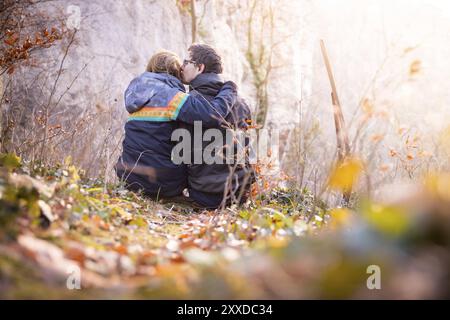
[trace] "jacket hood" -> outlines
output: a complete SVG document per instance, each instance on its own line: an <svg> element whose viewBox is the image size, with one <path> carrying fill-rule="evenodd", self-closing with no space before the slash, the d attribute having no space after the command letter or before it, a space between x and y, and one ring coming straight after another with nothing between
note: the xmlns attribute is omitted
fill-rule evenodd
<svg viewBox="0 0 450 320"><path fill-rule="evenodd" d="M162 82L173 88L176 88L185 91L185 88L180 79L177 78L169 74L163 73L159 73L145 72L142 76L148 79L153 79L157 81L161 81Z"/></svg>
<svg viewBox="0 0 450 320"><path fill-rule="evenodd" d="M124 95L126 108L129 113L137 111L147 104L152 103L159 106L166 106L168 102L179 91L185 92L185 87L179 79L171 75L163 73L157 73L145 72L131 82Z"/></svg>

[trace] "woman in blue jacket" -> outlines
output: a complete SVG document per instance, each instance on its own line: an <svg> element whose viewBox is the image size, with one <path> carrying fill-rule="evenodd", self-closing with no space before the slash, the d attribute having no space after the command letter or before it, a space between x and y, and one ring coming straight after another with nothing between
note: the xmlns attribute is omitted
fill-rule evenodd
<svg viewBox="0 0 450 320"><path fill-rule="evenodd" d="M231 106L236 102L237 93L236 85L232 82L226 82L212 101L194 97L186 93L180 78L181 62L175 54L167 51L162 51L152 57L147 67L147 71L132 81L125 92L125 104L129 117L125 125L125 135L122 154L116 165L116 172L119 178L125 181L126 187L133 191L141 191L146 195L156 198L180 196L187 185L187 173L185 165L177 165L172 162L171 157L172 149L175 144L171 140L172 132L178 128L178 122L192 124L196 121L202 121L203 127L219 127L228 114Z"/></svg>

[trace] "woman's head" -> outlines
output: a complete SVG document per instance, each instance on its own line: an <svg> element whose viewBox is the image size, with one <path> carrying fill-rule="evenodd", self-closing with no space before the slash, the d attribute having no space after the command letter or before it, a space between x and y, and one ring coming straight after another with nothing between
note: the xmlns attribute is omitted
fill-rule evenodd
<svg viewBox="0 0 450 320"><path fill-rule="evenodd" d="M147 71L157 73L167 73L180 79L181 62L179 58L175 53L168 51L163 50L157 53L152 56L147 66Z"/></svg>

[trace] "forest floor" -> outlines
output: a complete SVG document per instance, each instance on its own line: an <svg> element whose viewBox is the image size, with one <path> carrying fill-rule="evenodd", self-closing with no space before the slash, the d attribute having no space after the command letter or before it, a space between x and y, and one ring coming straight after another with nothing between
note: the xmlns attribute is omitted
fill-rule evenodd
<svg viewBox="0 0 450 320"><path fill-rule="evenodd" d="M408 215L405 208L397 206L381 206L368 200L360 202L358 208L327 208L309 192L277 188L256 195L242 207L232 207L221 211L196 211L186 205L156 202L126 190L118 185L106 185L99 181L84 179L70 160L54 168L33 168L33 172L17 158L11 155L1 155L0 175L0 299L32 298L164 298L214 299L239 298L346 298L403 297L408 298L449 296L448 287L441 282L449 277L449 229L448 217L442 218L440 209L433 209L421 223L425 223L418 229L416 215ZM367 283L371 265L383 269L384 290L372 290ZM414 276L414 289L398 285ZM432 269L423 268L424 260L433 262Z"/></svg>

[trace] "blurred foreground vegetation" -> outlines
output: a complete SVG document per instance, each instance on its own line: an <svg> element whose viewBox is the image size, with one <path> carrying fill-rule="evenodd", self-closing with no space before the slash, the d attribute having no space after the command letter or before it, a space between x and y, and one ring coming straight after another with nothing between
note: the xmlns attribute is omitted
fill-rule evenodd
<svg viewBox="0 0 450 320"><path fill-rule="evenodd" d="M51 169L25 163L12 154L1 154L0 161L0 298L204 298L450 298L450 174L430 176L395 202L382 204L360 196L351 208L328 208L307 190L273 188L257 194L243 208L227 208L224 212L197 212L182 204L156 202L127 191L119 185L106 185L101 181L87 180L69 159ZM381 290L368 290L373 266L381 271ZM334 184L346 184L341 174L353 175L347 168L334 174ZM77 290L77 274L82 282Z"/></svg>

